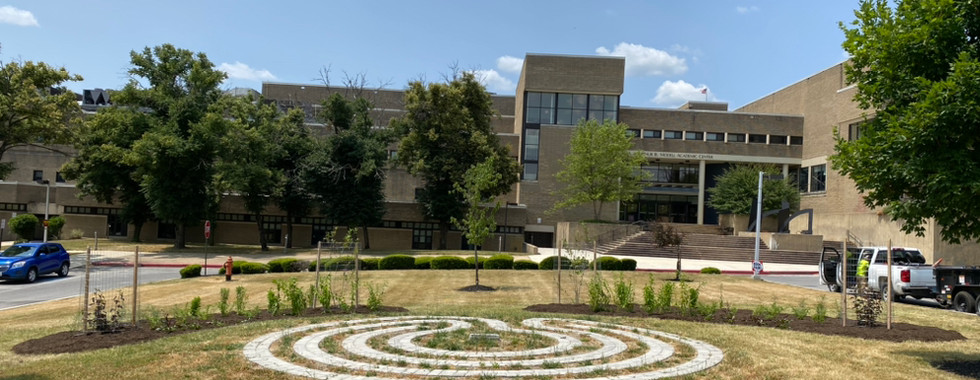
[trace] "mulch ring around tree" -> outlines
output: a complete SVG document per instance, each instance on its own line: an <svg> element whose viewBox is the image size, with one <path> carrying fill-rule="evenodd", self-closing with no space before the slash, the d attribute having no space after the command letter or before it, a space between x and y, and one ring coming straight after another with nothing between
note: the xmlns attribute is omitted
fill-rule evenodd
<svg viewBox="0 0 980 380"><path fill-rule="evenodd" d="M306 317L329 316L347 314L335 307L326 313L321 309L307 309L303 314L296 316L283 312L273 316L266 311L262 311L252 316L245 316L232 313L224 316L214 314L205 319L188 319L182 326L169 329L153 329L147 321L139 321L135 327L127 323L115 332L105 332L91 331L86 333L79 331L66 331L43 337L22 342L12 348L14 353L24 355L57 354L87 351L144 342L175 335L253 322ZM376 311L372 311L363 306L359 306L351 312L358 314L381 313L408 313L406 308L382 306Z"/></svg>
<svg viewBox="0 0 980 380"><path fill-rule="evenodd" d="M709 318L701 315L688 313L676 308L661 313L649 314L642 310L641 305L636 305L632 313L612 304L607 306L608 311L594 312L586 304L539 304L530 306L524 310L536 312L589 315L640 317L747 326L762 326L803 332L896 342L913 341L936 342L963 340L967 339L959 332L927 326L922 326L904 323L892 323L892 329L887 329L883 323L873 327L858 326L857 321L848 319L847 327L841 326L841 319L827 317L823 322L817 322L808 317L800 319L791 314L780 314L772 318L761 318L753 315L753 310L736 310L734 316L729 309L719 309Z"/></svg>

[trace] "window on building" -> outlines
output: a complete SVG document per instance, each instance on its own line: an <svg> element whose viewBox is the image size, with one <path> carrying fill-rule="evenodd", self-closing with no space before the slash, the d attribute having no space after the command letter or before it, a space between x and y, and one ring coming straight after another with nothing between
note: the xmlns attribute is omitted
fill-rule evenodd
<svg viewBox="0 0 980 380"><path fill-rule="evenodd" d="M747 140L751 143L759 143L763 144L767 143L767 135L763 134L749 134L749 140Z"/></svg>
<svg viewBox="0 0 980 380"><path fill-rule="evenodd" d="M523 178L524 180L535 181L537 180L537 163L524 163L524 173Z"/></svg>
<svg viewBox="0 0 980 380"><path fill-rule="evenodd" d="M555 124L554 118L555 94L551 93L546 93L528 92L526 99L527 106L526 109L526 122L536 124Z"/></svg>
<svg viewBox="0 0 980 380"><path fill-rule="evenodd" d="M693 132L689 131L685 133L685 140L699 141L703 141L704 137L704 133L702 132Z"/></svg>
<svg viewBox="0 0 980 380"><path fill-rule="evenodd" d="M724 133L714 132L708 132L705 134L706 140L706 141L710 141L721 142L725 141L725 135Z"/></svg>
<svg viewBox="0 0 980 380"><path fill-rule="evenodd" d="M653 138L660 139L662 135L662 131L660 130L643 130L643 138Z"/></svg>
<svg viewBox="0 0 980 380"><path fill-rule="evenodd" d="M790 145L803 145L803 137L801 136L790 136Z"/></svg>
<svg viewBox="0 0 980 380"><path fill-rule="evenodd" d="M636 129L627 129L627 134L631 137L632 137L636 138L640 136L640 130Z"/></svg>
<svg viewBox="0 0 980 380"><path fill-rule="evenodd" d="M809 182L808 184L809 177L809 173L808 168L804 167L800 168L797 175L799 191L804 193L809 191Z"/></svg>
<svg viewBox="0 0 980 380"><path fill-rule="evenodd" d="M390 161L394 161L397 160L397 150L389 150L388 153L388 157Z"/></svg>
<svg viewBox="0 0 980 380"><path fill-rule="evenodd" d="M523 159L524 163L524 180L536 180L539 156L540 129L532 128L525 129L524 146L524 155Z"/></svg>
<svg viewBox="0 0 980 380"><path fill-rule="evenodd" d="M664 131L664 139L682 139L684 134L680 131Z"/></svg>
<svg viewBox="0 0 980 380"><path fill-rule="evenodd" d="M33 173L33 181L42 181L43 179L43 170L34 170Z"/></svg>
<svg viewBox="0 0 980 380"><path fill-rule="evenodd" d="M432 249L433 231L429 229L413 229L412 249L424 249L428 250Z"/></svg>
<svg viewBox="0 0 980 380"><path fill-rule="evenodd" d="M64 179L61 172L56 172L56 182L61 183L67 182Z"/></svg>
<svg viewBox="0 0 980 380"><path fill-rule="evenodd" d="M863 133L864 125L863 127L864 122L856 122L848 125L848 140L852 141L855 140L860 139Z"/></svg>
<svg viewBox="0 0 980 380"><path fill-rule="evenodd" d="M414 191L414 200L417 201L421 198L422 193L424 189L422 188L415 188Z"/></svg>
<svg viewBox="0 0 980 380"><path fill-rule="evenodd" d="M690 184L694 184L698 183L698 165L693 165L666 163L655 163L648 165L644 165L640 168L647 173L646 182L659 183Z"/></svg>
<svg viewBox="0 0 980 380"><path fill-rule="evenodd" d="M616 112L618 105L618 100L616 96L600 95L589 95L589 103L588 107L589 113L589 119L601 121L608 120L617 121Z"/></svg>
<svg viewBox="0 0 980 380"><path fill-rule="evenodd" d="M788 137L784 135L770 135L769 138L769 144L776 145L786 145L788 140Z"/></svg>
<svg viewBox="0 0 980 380"><path fill-rule="evenodd" d="M744 134L740 134L728 133L727 137L727 141L729 142L744 143L746 140L746 135Z"/></svg>
<svg viewBox="0 0 980 380"><path fill-rule="evenodd" d="M818 165L810 167L810 192L821 192L826 191L826 164L822 165Z"/></svg>

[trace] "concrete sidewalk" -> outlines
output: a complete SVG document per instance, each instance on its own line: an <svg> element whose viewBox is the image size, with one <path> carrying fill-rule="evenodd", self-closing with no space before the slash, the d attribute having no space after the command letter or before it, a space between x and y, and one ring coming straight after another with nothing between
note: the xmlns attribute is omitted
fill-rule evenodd
<svg viewBox="0 0 980 380"><path fill-rule="evenodd" d="M204 264L204 253L154 253L148 252L141 255L140 266L181 268L193 264ZM695 273L706 267L718 268L722 273L736 275L753 275L751 262L682 259L682 271ZM637 270L645 271L672 272L676 270L676 258L662 258L627 256L612 256L620 259L629 258L637 261ZM772 275L809 275L818 273L817 265L801 265L770 263L763 263L763 274ZM132 252L121 252L101 251L92 257L98 262L94 265L109 265L132 266ZM234 261L266 262L279 258L293 258L313 262L317 255L308 253L292 254L276 254L271 252L258 257L251 255L231 255ZM538 263L545 258L556 254L556 249L540 248L538 255L523 255L511 253L517 259L529 259ZM228 256L209 253L207 267L217 270L224 263ZM591 252L575 253L591 260L592 256ZM322 255L323 260L332 256ZM366 255L366 257L378 257L371 255Z"/></svg>

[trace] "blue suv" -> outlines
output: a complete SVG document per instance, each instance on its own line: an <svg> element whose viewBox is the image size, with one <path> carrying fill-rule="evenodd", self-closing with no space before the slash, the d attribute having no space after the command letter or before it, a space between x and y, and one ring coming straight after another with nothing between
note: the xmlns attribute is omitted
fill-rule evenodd
<svg viewBox="0 0 980 380"><path fill-rule="evenodd" d="M0 253L0 279L9 280L20 280L30 283L35 281L40 274L56 273L60 277L67 277L70 266L69 255L62 245L57 243L20 243L12 246Z"/></svg>

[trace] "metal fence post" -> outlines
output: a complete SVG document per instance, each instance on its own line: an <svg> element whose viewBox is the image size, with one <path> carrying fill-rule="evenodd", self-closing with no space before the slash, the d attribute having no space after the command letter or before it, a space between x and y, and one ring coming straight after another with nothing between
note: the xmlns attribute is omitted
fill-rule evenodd
<svg viewBox="0 0 980 380"><path fill-rule="evenodd" d="M138 297L139 279L140 257L139 246L136 246L134 256L133 288L132 303L132 325L136 328L138 317Z"/></svg>
<svg viewBox="0 0 980 380"><path fill-rule="evenodd" d="M83 332L88 332L89 298L90 274L91 262L91 254L92 248L87 246L86 257L85 272L83 286L84 284L83 307Z"/></svg>

